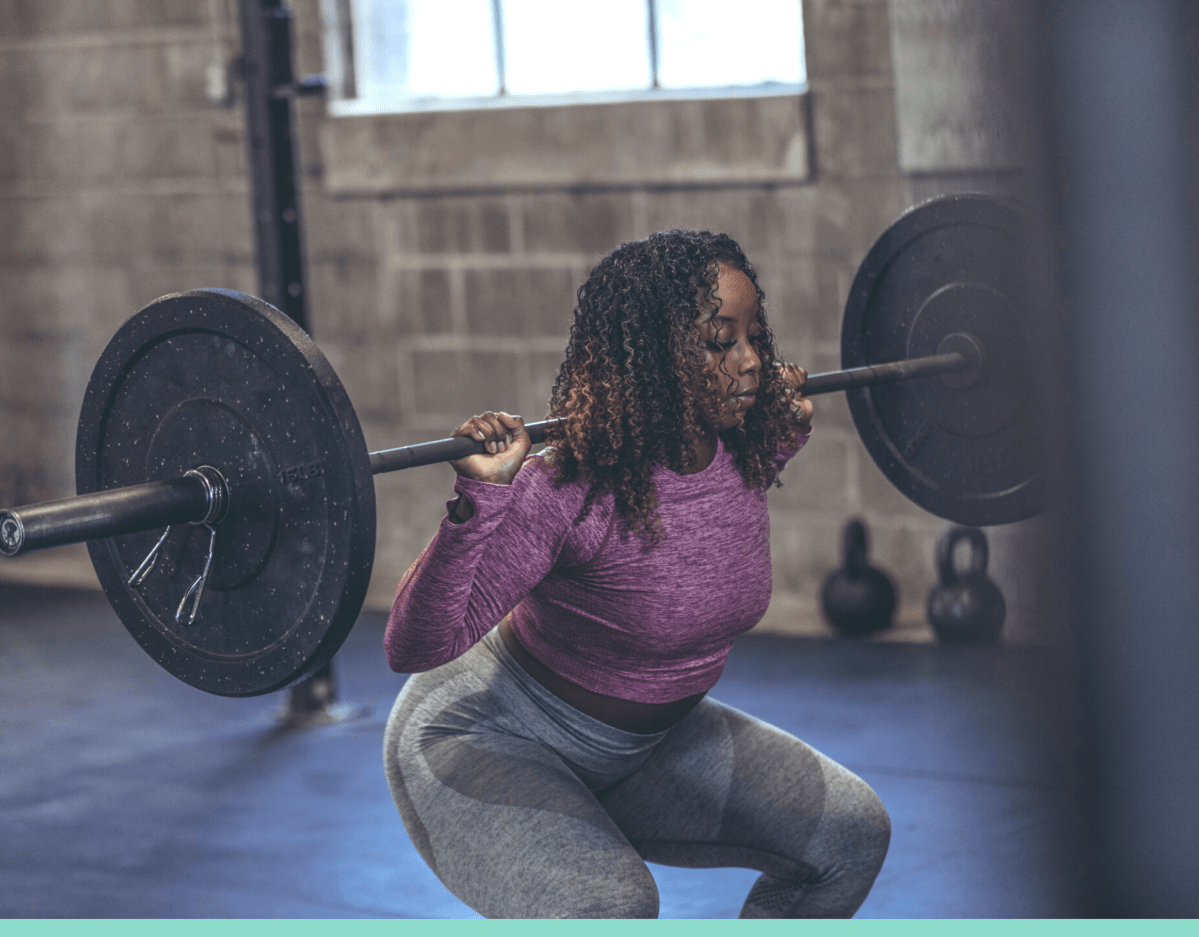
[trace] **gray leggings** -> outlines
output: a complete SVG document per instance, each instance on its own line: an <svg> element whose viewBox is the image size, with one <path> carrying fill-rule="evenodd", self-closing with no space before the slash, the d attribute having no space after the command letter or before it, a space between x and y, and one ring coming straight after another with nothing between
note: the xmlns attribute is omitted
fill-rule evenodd
<svg viewBox="0 0 1199 937"><path fill-rule="evenodd" d="M747 867L762 872L745 901L741 917L849 917L861 906L881 866L889 844L890 822L882 803L863 781L796 738L708 697L668 731L647 736L614 729L570 707L527 676L494 630L461 658L407 680L391 713L385 735L384 760L391 791L412 843L447 888L477 912L488 918L657 917L659 894L644 861L684 867Z"/></svg>

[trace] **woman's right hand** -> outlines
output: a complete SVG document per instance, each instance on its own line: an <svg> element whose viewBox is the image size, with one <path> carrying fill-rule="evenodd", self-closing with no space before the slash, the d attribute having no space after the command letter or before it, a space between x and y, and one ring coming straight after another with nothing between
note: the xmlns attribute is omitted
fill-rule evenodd
<svg viewBox="0 0 1199 937"><path fill-rule="evenodd" d="M502 412L496 413L490 411L470 418L453 433L453 437L466 436L485 443L487 451L449 462L458 474L475 480L502 485L511 484L529 451L532 443L522 418Z"/></svg>

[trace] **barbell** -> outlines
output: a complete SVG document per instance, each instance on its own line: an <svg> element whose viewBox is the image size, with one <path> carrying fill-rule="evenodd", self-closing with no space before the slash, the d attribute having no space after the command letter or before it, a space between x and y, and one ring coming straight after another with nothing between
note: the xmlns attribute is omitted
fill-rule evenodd
<svg viewBox="0 0 1199 937"><path fill-rule="evenodd" d="M129 318L106 346L88 383L76 433L76 497L0 511L0 553L9 556L85 540L104 593L135 640L168 672L198 689L224 696L254 696L278 690L309 676L331 659L356 621L369 583L375 545L374 475L483 452L482 442L460 437L369 453L345 388L314 342L286 316L259 299L230 290L203 289L163 296ZM1034 396L1028 392L1028 323L1023 321L1021 263L1023 213L1013 204L982 196L952 196L928 202L907 212L876 241L854 278L842 327L842 370L808 376L807 395L846 391L854 424L879 468L908 497L937 516L971 526L1013 522L1036 514L1042 498ZM527 425L534 443L544 442L549 421Z"/></svg>

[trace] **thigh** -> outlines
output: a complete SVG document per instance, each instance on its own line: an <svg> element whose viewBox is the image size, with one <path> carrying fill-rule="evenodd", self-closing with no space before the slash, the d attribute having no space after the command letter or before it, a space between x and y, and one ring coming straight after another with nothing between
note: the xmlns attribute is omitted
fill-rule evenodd
<svg viewBox="0 0 1199 937"><path fill-rule="evenodd" d="M865 881L866 892L880 866L889 841L890 822L880 800L863 781L801 740L715 700L706 699L675 727L639 772L600 795L601 803L644 858L665 864L692 867L736 866L757 869L776 879L816 883L848 875Z"/></svg>
<svg viewBox="0 0 1199 937"><path fill-rule="evenodd" d="M643 861L584 784L553 751L539 741L514 734L496 714L486 686L469 668L450 666L410 678L394 707L385 738L385 763L393 797L414 845L445 886L484 917L654 917L657 913L657 889Z"/></svg>

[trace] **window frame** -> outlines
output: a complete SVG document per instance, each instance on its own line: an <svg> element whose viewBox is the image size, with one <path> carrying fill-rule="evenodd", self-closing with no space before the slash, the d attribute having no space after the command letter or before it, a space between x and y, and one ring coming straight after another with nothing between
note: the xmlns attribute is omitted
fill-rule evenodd
<svg viewBox="0 0 1199 937"><path fill-rule="evenodd" d="M336 117L538 107L559 107L628 102L747 98L802 95L807 93L806 50L801 20L799 51L804 77L800 82L764 82L752 85L736 85L662 88L659 81L660 50L658 0L646 0L648 27L647 43L651 80L646 88L545 94L511 94L507 89L505 54L502 26L501 0L491 0L494 29L495 51L499 90L494 94L469 97L435 97L386 100L359 97L353 34L353 0L320 0L321 31L329 90L326 103L329 114Z"/></svg>

